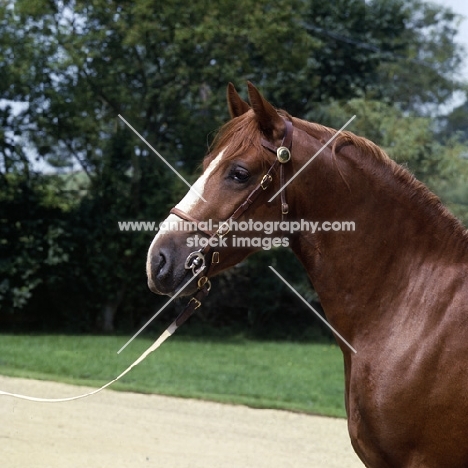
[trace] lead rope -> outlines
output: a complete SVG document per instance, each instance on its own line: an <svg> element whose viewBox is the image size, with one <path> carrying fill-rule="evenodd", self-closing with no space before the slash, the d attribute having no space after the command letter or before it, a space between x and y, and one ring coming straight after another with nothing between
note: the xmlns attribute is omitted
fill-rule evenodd
<svg viewBox="0 0 468 468"><path fill-rule="evenodd" d="M198 290L192 297L183 310L179 315L159 337L147 350L124 371L116 378L99 388L84 394L72 397L62 398L42 398L23 395L22 394L12 393L0 390L0 395L9 396L14 398L36 402L53 403L65 402L82 399L96 394L115 383L128 373L139 364L150 354L157 349L190 317L201 304L201 300L207 295L210 289L210 284L207 277L203 276L198 281Z"/></svg>
<svg viewBox="0 0 468 468"><path fill-rule="evenodd" d="M178 327L175 320L161 335L140 357L123 372L118 377L99 388L87 393L73 397L63 398L42 398L7 392L0 390L0 395L3 395L25 400L36 402L53 403L66 402L85 398L97 394L117 381L129 372L133 368L143 361L150 353L154 351L170 336L176 331Z"/></svg>

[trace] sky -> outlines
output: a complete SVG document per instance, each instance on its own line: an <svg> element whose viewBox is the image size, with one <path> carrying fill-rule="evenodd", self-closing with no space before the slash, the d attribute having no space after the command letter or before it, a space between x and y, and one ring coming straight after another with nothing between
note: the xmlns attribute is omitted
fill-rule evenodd
<svg viewBox="0 0 468 468"><path fill-rule="evenodd" d="M468 80L468 0L428 0L433 3L441 5L452 9L456 13L464 17L459 27L459 32L455 39L456 42L464 46L465 50L465 57L464 64L461 69L464 76L460 77L466 81ZM464 93L454 93L453 97L450 103L442 108L442 113L445 113L464 103L466 99Z"/></svg>
<svg viewBox="0 0 468 468"><path fill-rule="evenodd" d="M454 12L464 16L464 19L461 24L459 28L459 33L456 38L456 42L463 44L466 50L466 54L468 54L468 0L431 0L435 3L446 7L450 7ZM468 57L466 57L464 69L466 74L466 78L468 78Z"/></svg>
<svg viewBox="0 0 468 468"><path fill-rule="evenodd" d="M463 15L465 18L461 25L457 43L458 41L468 46L468 0L432 0L436 3L444 6L449 7L456 13Z"/></svg>

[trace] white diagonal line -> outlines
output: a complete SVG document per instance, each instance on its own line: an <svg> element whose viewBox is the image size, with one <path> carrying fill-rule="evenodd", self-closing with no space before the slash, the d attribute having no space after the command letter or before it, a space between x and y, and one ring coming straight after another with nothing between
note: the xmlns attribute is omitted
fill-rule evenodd
<svg viewBox="0 0 468 468"><path fill-rule="evenodd" d="M181 174L161 155L142 135L132 126L119 114L118 117L138 136L157 156L177 175L190 189L194 191L199 198L206 202L206 200Z"/></svg>
<svg viewBox="0 0 468 468"><path fill-rule="evenodd" d="M298 170L295 175L281 187L267 202L272 202L275 197L279 194L299 175L318 155L338 136L356 117L356 115L353 115L330 139L323 145L308 162Z"/></svg>
<svg viewBox="0 0 468 468"><path fill-rule="evenodd" d="M344 339L342 335L337 332L316 310L316 309L311 306L295 289L292 285L275 270L273 266L269 266L270 269L289 287L301 300L305 304L316 314L318 318L328 326L354 353L358 352Z"/></svg>
<svg viewBox="0 0 468 468"><path fill-rule="evenodd" d="M160 314L174 299L178 297L183 290L192 282L195 277L196 279L198 274L193 276L190 280L186 282L182 288L175 294L170 299L167 303L163 306L143 325L125 345L121 347L117 354L120 354L141 332ZM207 267L203 267L200 271L201 272Z"/></svg>

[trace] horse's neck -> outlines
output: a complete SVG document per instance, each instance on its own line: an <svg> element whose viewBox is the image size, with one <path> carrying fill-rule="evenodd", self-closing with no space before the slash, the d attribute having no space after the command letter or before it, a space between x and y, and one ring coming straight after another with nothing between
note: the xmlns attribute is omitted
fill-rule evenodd
<svg viewBox="0 0 468 468"><path fill-rule="evenodd" d="M425 271L425 280L435 283L426 285L434 288L441 267L460 260L468 265L468 242L454 219L438 207L434 197L417 183L409 184L410 177L397 177L384 163L372 161L371 168L355 160L322 166L325 174L312 173L310 181L304 181L303 187L313 187L313 193L301 193L312 203L302 204L301 218L318 221L354 221L355 232L318 231L314 234L303 232L293 245L293 249L304 265L321 300L328 318L337 325L345 328L354 327L362 320L380 320L385 310L385 301L390 307L406 300L421 271Z"/></svg>

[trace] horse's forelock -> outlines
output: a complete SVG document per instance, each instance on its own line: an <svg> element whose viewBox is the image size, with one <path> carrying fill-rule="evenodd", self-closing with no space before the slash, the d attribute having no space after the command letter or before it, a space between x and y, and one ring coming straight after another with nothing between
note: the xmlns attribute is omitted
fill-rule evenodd
<svg viewBox="0 0 468 468"><path fill-rule="evenodd" d="M215 137L207 155L203 162L203 169L205 170L211 162L221 150L226 149L220 166L241 156L254 149L256 154L261 158L262 167L270 163L271 155L265 151L261 142L263 135L259 128L253 112L250 111L242 115L227 122L219 131Z"/></svg>

